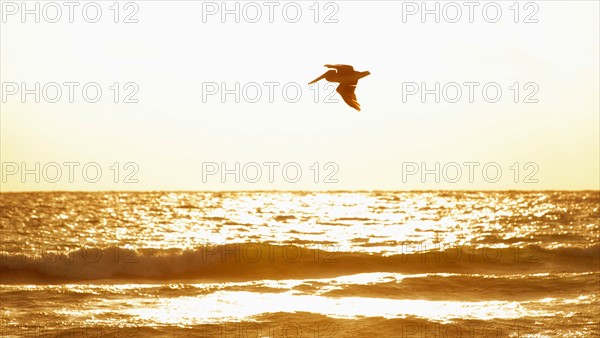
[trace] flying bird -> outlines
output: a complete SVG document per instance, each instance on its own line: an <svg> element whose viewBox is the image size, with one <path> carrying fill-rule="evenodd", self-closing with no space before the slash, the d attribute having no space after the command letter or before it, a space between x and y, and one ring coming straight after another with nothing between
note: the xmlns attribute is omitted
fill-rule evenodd
<svg viewBox="0 0 600 338"><path fill-rule="evenodd" d="M355 92L358 80L370 74L370 71L359 72L354 70L352 66L348 65L342 65L338 64L334 65L326 64L325 67L332 68L319 77L309 83L309 85L322 79L325 79L330 82L336 82L340 83L336 90L342 97L345 102L351 107L359 111L360 111L360 105L357 100Z"/></svg>

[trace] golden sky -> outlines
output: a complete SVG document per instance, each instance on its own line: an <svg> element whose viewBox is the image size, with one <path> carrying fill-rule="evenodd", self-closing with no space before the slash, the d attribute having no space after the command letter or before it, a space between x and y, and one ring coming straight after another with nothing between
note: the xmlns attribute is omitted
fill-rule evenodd
<svg viewBox="0 0 600 338"><path fill-rule="evenodd" d="M275 8L273 23L269 22L266 7L258 23L247 22L253 7L235 24L233 14L221 22L220 14L203 16L202 2L137 1L136 23L121 22L133 8L121 8L117 24L109 3L101 3L102 17L97 23L85 22L77 8L70 24L65 7L59 23L34 22L32 15L23 24L19 14L9 16L3 0L0 59L2 88L1 123L2 191L59 190L319 190L490 189L599 189L599 2L539 1L534 23L522 22L533 9L521 7L517 24L510 3L499 2L503 13L497 23L486 22L477 8L471 24L465 11L459 23L421 21L419 15L403 17L403 4L394 2L338 1L335 8L320 7L317 22L311 3L298 2L302 13L297 23L288 23L280 12L285 3ZM307 83L324 72L326 63L348 64L372 74L360 80L356 92L363 111L355 111L339 100L337 104L324 102L333 89L320 81L318 103ZM429 95L423 104L418 94L402 99L408 83L423 83L430 89L436 84L460 83L463 98L455 103ZM11 83L24 83L29 89L55 82L62 87L62 99L53 104L41 97L39 104L30 93L23 104L19 92L13 95ZM233 89L237 81L240 85L240 103L229 93L223 103L219 94L202 96L213 82ZM205 171L225 161L228 170L240 163L240 183L230 173L223 183L219 173L209 176ZM87 103L80 92L85 83L98 83L103 94L97 103ZM503 91L497 103L486 102L480 91L486 83L496 83ZM409 169L433 168L440 163L440 181L435 183L435 175L406 174ZM39 163L40 183L32 173L21 179L22 163L32 170ZM262 89L262 97L254 104L245 98L256 96L250 83ZM71 104L65 82L78 82ZM474 101L469 103L467 82L476 82ZM136 89L137 103L124 103L125 96ZM470 181L466 162L479 162ZM87 182L98 166L103 171L97 182ZM269 103L267 83L279 82ZM63 175L53 184L55 164L59 164ZM297 102L287 102L297 87L302 91ZM261 167L262 177L254 184L255 163ZM66 162L76 162L71 183ZM271 183L267 162L277 162ZM322 22L335 9L336 24ZM119 102L114 103L114 82L119 83ZM134 172L137 183L125 183L127 174ZM514 83L519 83L519 102L514 102ZM303 170L298 182L292 182L297 166ZM462 176L454 183L456 164L461 167ZM537 104L523 102L532 91ZM82 167L95 163L84 178ZM503 171L497 181L493 182L497 166ZM285 164L289 170L286 178L280 171ZM290 88L285 97L281 89L287 84ZM480 171L484 166L489 169L487 177ZM55 93L48 87L48 98Z"/></svg>

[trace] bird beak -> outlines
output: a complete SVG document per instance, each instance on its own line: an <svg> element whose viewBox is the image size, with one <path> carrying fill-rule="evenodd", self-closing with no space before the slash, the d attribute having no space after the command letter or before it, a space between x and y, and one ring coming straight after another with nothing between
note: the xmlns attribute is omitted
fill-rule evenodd
<svg viewBox="0 0 600 338"><path fill-rule="evenodd" d="M324 73L324 74L312 81L308 83L309 85L322 79L325 78L325 74L327 73Z"/></svg>

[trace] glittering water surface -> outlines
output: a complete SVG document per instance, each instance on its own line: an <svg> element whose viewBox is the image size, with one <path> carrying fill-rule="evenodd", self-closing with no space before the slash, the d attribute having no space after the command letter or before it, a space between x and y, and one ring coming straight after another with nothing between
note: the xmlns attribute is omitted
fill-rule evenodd
<svg viewBox="0 0 600 338"><path fill-rule="evenodd" d="M600 334L599 322L600 260L600 197L597 191L581 192L372 192L368 193L264 192L198 193L193 192L1 193L2 258L1 262L2 332L4 336L48 333L101 336L191 336L274 337L420 336L429 333L441 336L525 336L538 334L549 336L587 336Z"/></svg>

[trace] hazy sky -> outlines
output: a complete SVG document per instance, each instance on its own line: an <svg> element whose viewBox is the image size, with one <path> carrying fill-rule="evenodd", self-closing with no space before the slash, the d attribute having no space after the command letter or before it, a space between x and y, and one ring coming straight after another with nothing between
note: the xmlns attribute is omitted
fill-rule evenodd
<svg viewBox="0 0 600 338"><path fill-rule="evenodd" d="M137 1L126 7L122 2L116 24L113 2L97 2L103 13L96 24L84 21L95 17L95 5L87 5L87 18L80 13L86 2L74 7L73 23L69 22L68 8L61 1L62 16L56 24L45 21L56 17L56 7L41 8L40 24L31 13L21 23L20 3L2 1L1 46L1 135L2 191L43 190L210 190L485 189L599 189L599 3L595 1L537 1L528 7L521 1L516 24L514 1L487 4L487 18L481 14L486 2L477 2L471 24L467 6L458 1L463 16L454 24L455 8L442 1L440 24L431 13L423 24L419 13L409 15L413 4L385 1L320 2L316 24L314 2L241 3L240 23L229 13L223 23L218 3L190 1ZM359 81L356 93L363 110L357 113L334 94L339 103L324 102L333 89L320 81L318 103L307 83L323 73L325 63L349 64L372 73ZM406 95L414 82L432 90L437 82L448 90L437 104L432 93L422 102L420 94ZM85 83L97 83L103 92L97 103L87 103L81 92ZM240 163L240 183L229 173L223 183L218 166L224 161L230 170ZM30 89L40 82L40 103L29 93L21 103L22 82ZM221 103L221 82L232 92L237 81L240 87L240 103L231 92ZM440 167L439 184L433 173L421 178L421 163L434 170L436 161ZM40 183L32 173L21 178L22 169L35 170L39 162ZM57 89L47 83L57 83L63 92L59 101L51 104ZM136 103L124 103L125 96L137 88ZM124 183L126 175L136 170L137 183ZM69 102L68 82L75 82L73 103ZM472 103L466 83L477 82ZM495 86L503 91L496 103L485 102L495 96ZM119 82L119 103L114 102L114 82ZM124 23L125 17L135 11L136 23ZM463 96L453 104L456 87L457 83ZM252 24L257 8L262 9L262 17ZM269 102L269 83L273 83L273 102ZM497 5L502 11L500 18L493 22ZM482 86L490 84L487 97L482 96ZM95 172L97 166L103 171L94 184ZM315 161L319 164L319 176L315 184ZM263 95L252 103L258 86ZM262 169L262 176L256 180L256 164ZM326 183L325 175L338 171L328 179L338 183ZM269 22L269 8L273 8L273 23ZM303 11L294 24L296 13L298 7ZM269 168L273 168L273 182L269 181ZM514 103L516 87L519 91L518 103ZM57 165L63 175L55 178ZM73 168L72 183L69 178L69 168ZM87 93L94 98L94 86ZM303 170L296 178L296 166ZM87 177L81 173L86 163ZM287 177L281 173L286 163ZM459 166L463 176L455 176ZM301 95L293 102L299 87Z"/></svg>

